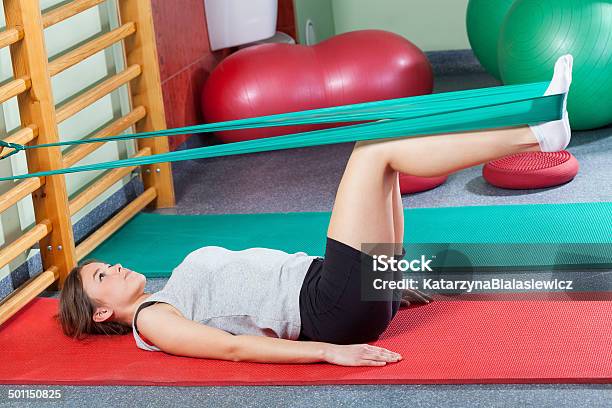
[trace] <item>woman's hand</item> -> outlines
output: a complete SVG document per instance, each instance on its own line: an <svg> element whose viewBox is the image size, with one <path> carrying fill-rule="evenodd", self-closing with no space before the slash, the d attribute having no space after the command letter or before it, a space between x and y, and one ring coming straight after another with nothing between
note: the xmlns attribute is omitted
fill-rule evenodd
<svg viewBox="0 0 612 408"><path fill-rule="evenodd" d="M366 344L342 345L328 344L325 353L324 361L333 364L345 366L383 366L388 363L397 362L402 359L401 355L383 348Z"/></svg>
<svg viewBox="0 0 612 408"><path fill-rule="evenodd" d="M425 293L418 290L406 289L402 291L402 298L400 302L400 307L407 307L411 304L425 304L429 303L433 300L431 296Z"/></svg>

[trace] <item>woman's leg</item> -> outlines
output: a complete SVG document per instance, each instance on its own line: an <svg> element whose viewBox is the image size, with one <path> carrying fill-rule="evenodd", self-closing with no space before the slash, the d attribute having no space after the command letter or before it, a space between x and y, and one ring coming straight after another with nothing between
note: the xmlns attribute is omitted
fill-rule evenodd
<svg viewBox="0 0 612 408"><path fill-rule="evenodd" d="M540 150L537 140L528 126L430 136L357 142L349 159L338 189L327 233L329 237L359 250L364 243L384 243L401 242L403 234L398 226L401 222L403 229L403 215L398 207L398 199L394 192L398 182L397 172L426 177L440 176L516 153Z"/></svg>
<svg viewBox="0 0 612 408"><path fill-rule="evenodd" d="M300 312L304 311L303 322L307 322L307 334L310 339L341 343L365 342L377 338L387 327L396 311L396 304L388 300L364 302L362 280L356 277L360 272L364 258L360 252L363 243L403 243L403 212L398 183L398 172L427 177L443 175L512 154L531 151L556 151L565 147L570 139L569 123L565 114L563 120L539 125L532 129L528 126L483 131L358 142L348 162L338 189L329 226L325 259L318 274L313 274L300 297ZM569 80L557 81L558 73L571 73L571 61L563 56L555 66L555 76L551 84L556 93L569 90ZM556 70L560 60L565 70ZM561 89L553 87L563 81ZM398 254L395 249L388 255ZM383 298L391 294L385 291Z"/></svg>
<svg viewBox="0 0 612 408"><path fill-rule="evenodd" d="M395 250L395 254L401 254L404 236L404 213L399 181L399 172L395 172L395 181L393 186L392 199L392 206L394 238L393 242L397 244Z"/></svg>
<svg viewBox="0 0 612 408"><path fill-rule="evenodd" d="M364 294L364 288L360 273L364 259L360 251L362 243L401 243L403 239L403 210L399 193L398 172L423 176L434 176L448 173L483 162L515 153L539 149L535 137L527 127L488 131L451 134L356 143L339 186L328 230L328 237L324 261L319 272L306 281L300 296L300 308L302 315L303 332L307 338L341 344L370 341L378 337L387 328L399 306L399 297L395 291L388 291ZM363 301L374 295L378 301ZM397 278L386 274L383 279ZM394 249L392 255L400 252Z"/></svg>
<svg viewBox="0 0 612 408"><path fill-rule="evenodd" d="M396 172L392 195L392 208L393 218L394 244L395 242L394 254L401 256L403 251L404 229L404 212L399 181L399 172ZM391 303L391 318L395 317L396 314L400 307L403 292L400 288L393 291ZM399 280L403 277L401 272L396 272L393 280Z"/></svg>
<svg viewBox="0 0 612 408"><path fill-rule="evenodd" d="M556 151L564 148L569 142L571 134L564 98L564 112L561 120L549 122L532 127L527 126L421 137L375 140L356 143L338 190L327 235L357 249L364 243L401 243L403 236L403 215L397 179L397 172L426 177L439 176L519 152L540 151L540 145L546 151ZM564 55L555 62L553 77L545 95L568 93L571 84L573 59L571 55Z"/></svg>

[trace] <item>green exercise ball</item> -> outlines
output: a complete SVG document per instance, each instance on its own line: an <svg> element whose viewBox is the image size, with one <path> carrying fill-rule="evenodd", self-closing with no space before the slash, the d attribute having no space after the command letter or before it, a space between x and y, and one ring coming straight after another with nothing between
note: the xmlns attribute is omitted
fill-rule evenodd
<svg viewBox="0 0 612 408"><path fill-rule="evenodd" d="M467 7L466 20L467 32L470 44L476 57L487 71L496 78L500 79L497 57L498 53L497 47L500 28L506 14L515 0L470 0Z"/></svg>
<svg viewBox="0 0 612 408"><path fill-rule="evenodd" d="M501 77L505 84L525 83L551 80L553 72L554 64L557 58L568 53L573 54L573 79L568 99L568 110L572 129L592 129L612 123L612 2L595 0L516 0L506 17L500 33L498 48L498 60Z"/></svg>

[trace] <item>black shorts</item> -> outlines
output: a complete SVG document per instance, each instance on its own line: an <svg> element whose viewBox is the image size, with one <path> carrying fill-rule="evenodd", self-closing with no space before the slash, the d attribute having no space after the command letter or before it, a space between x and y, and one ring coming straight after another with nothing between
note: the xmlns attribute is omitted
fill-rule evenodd
<svg viewBox="0 0 612 408"><path fill-rule="evenodd" d="M361 263L373 258L360 251L328 237L326 245L325 257L314 259L306 275L300 293L301 332L299 340L321 341L337 344L349 344L364 343L376 340L386 329L400 307L401 291L390 291L387 301L362 301Z"/></svg>

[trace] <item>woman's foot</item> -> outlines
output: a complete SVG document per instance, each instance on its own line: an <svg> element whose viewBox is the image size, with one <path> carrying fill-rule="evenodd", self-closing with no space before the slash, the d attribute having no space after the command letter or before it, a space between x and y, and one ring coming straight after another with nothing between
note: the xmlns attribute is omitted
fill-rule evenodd
<svg viewBox="0 0 612 408"><path fill-rule="evenodd" d="M561 120L548 122L530 127L539 143L541 151L546 152L553 152L565 149L570 142L571 132L568 115L566 108L567 102L567 95L569 91L572 79L572 69L573 59L572 55L568 54L561 57L556 61L554 69L554 75L548 88L544 95L564 94L563 103L563 112Z"/></svg>

